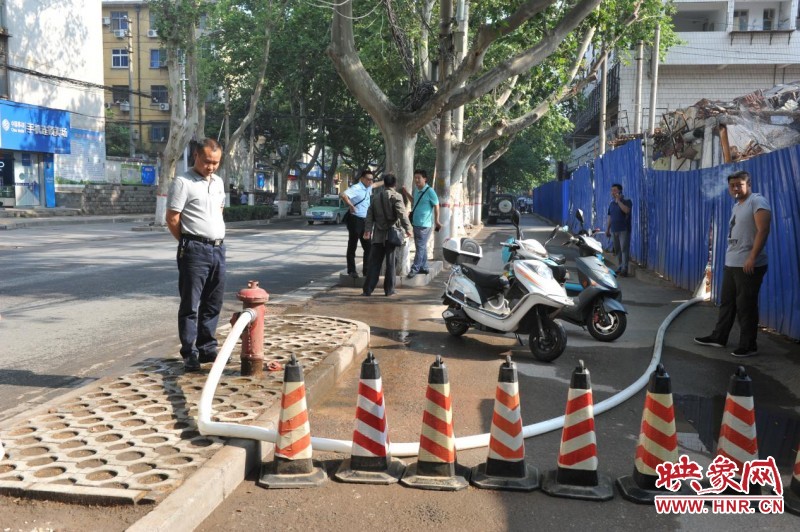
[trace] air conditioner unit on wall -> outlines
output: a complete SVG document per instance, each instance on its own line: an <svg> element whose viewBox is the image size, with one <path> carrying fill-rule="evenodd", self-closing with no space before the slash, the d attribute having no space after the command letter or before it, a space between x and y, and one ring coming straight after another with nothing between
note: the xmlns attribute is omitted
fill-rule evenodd
<svg viewBox="0 0 800 532"><path fill-rule="evenodd" d="M158 33L156 29L149 29L147 35L152 38L156 38L158 37Z"/></svg>
<svg viewBox="0 0 800 532"><path fill-rule="evenodd" d="M103 26L110 26L111 22L111 21L110 17L104 17L103 16L102 21Z"/></svg>
<svg viewBox="0 0 800 532"><path fill-rule="evenodd" d="M170 107L170 104L168 103L159 103L159 110L164 111L169 111Z"/></svg>
<svg viewBox="0 0 800 532"><path fill-rule="evenodd" d="M125 112L130 112L131 107L129 102L121 102L119 106L120 107L120 111Z"/></svg>
<svg viewBox="0 0 800 532"><path fill-rule="evenodd" d="M116 29L118 30L113 30L114 35L118 38L122 38L126 37L126 30L120 29Z"/></svg>

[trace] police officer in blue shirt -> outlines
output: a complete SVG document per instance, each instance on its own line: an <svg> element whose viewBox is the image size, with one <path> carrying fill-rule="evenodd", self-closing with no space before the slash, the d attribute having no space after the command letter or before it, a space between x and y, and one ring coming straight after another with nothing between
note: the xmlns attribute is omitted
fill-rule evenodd
<svg viewBox="0 0 800 532"><path fill-rule="evenodd" d="M374 172L368 169L362 172L358 181L339 195L349 208L349 213L345 220L348 232L348 242L346 255L347 273L353 278L358 278L359 276L356 270L355 257L357 247L359 240L363 251L362 275L366 275L367 264L370 247L370 240L364 239L365 221L370 204L374 180Z"/></svg>

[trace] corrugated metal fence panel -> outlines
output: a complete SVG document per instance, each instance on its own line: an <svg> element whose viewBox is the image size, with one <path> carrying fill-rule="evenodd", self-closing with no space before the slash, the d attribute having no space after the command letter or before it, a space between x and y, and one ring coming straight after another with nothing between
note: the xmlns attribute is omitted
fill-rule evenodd
<svg viewBox="0 0 800 532"><path fill-rule="evenodd" d="M574 215L577 209L581 209L587 216L591 217L594 195L592 173L590 166L582 166L573 173L569 183L569 201L565 219L561 223L568 223L573 229L577 229Z"/></svg>
<svg viewBox="0 0 800 532"><path fill-rule="evenodd" d="M647 222L640 232L643 239L647 267L663 275L679 286L688 290L694 290L703 277L708 259L709 237L712 204L702 198L709 172L705 170L678 172L647 170L646 175L646 198L645 217Z"/></svg>
<svg viewBox="0 0 800 532"><path fill-rule="evenodd" d="M569 181L551 181L536 188L533 195L534 211L542 216L558 223L563 223L569 199L569 193L568 191Z"/></svg>
<svg viewBox="0 0 800 532"><path fill-rule="evenodd" d="M800 176L800 146L795 146L757 157L735 166L730 165L717 177L722 183L723 191L719 194L714 220L718 228L716 241L714 267L714 299L719 302L719 290L721 286L728 227L733 200L728 194L726 176L737 169L745 169L752 175L752 191L762 194L769 202L772 212L771 230L767 243L769 265L760 294L759 305L761 323L793 338L800 338L800 184L796 176Z"/></svg>
<svg viewBox="0 0 800 532"><path fill-rule="evenodd" d="M642 227L642 213L646 206L644 191L645 187L642 145L640 140L632 140L595 160L595 215L591 227L598 227L605 230L607 225L608 209L611 202L611 185L617 183L623 186L623 194L633 202L632 216L631 249L631 257L640 261L643 255L642 251L643 245L642 235L638 228Z"/></svg>
<svg viewBox="0 0 800 532"><path fill-rule="evenodd" d="M727 175L738 169L746 169L753 177L753 190L765 196L772 207L771 233L767 245L769 266L760 295L760 319L761 323L793 338L800 338L800 177L800 146L794 146L737 164L686 172L643 170L640 141L632 141L594 161L594 175L588 166L579 168L569 182L549 183L538 188L534 198L538 212L560 223L567 222L566 203L570 217L577 207L589 213L587 226L605 228L611 183L621 183L626 194L634 202L631 249L632 257L686 289L694 290L705 274L710 241L713 248L713 298L718 301L722 278L728 225L733 202L727 192Z"/></svg>

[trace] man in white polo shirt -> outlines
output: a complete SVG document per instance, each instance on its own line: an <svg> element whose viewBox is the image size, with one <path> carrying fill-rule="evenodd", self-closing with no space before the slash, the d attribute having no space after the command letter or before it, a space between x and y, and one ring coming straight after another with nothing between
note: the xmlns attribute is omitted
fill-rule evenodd
<svg viewBox="0 0 800 532"><path fill-rule="evenodd" d="M201 363L212 362L216 359L218 343L215 334L219 316L222 307L226 272L224 239L225 235L225 225L222 212L225 204L225 192L222 179L214 173L219 166L222 154L221 146L214 139L206 139L192 144L193 167L183 174L176 176L171 184L168 198L166 219L169 230L179 243L177 253L180 301L178 316L178 326L185 371L199 371Z"/></svg>

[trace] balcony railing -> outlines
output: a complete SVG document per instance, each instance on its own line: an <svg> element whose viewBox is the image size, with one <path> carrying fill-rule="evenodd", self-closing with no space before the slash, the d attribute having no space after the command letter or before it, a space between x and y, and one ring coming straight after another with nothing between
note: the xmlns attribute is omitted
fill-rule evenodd
<svg viewBox="0 0 800 532"><path fill-rule="evenodd" d="M586 101L586 106L577 113L574 121L577 130L584 127L600 114L601 88L599 82L589 95ZM617 62L608 72L607 103L617 99L619 95L619 65Z"/></svg>

